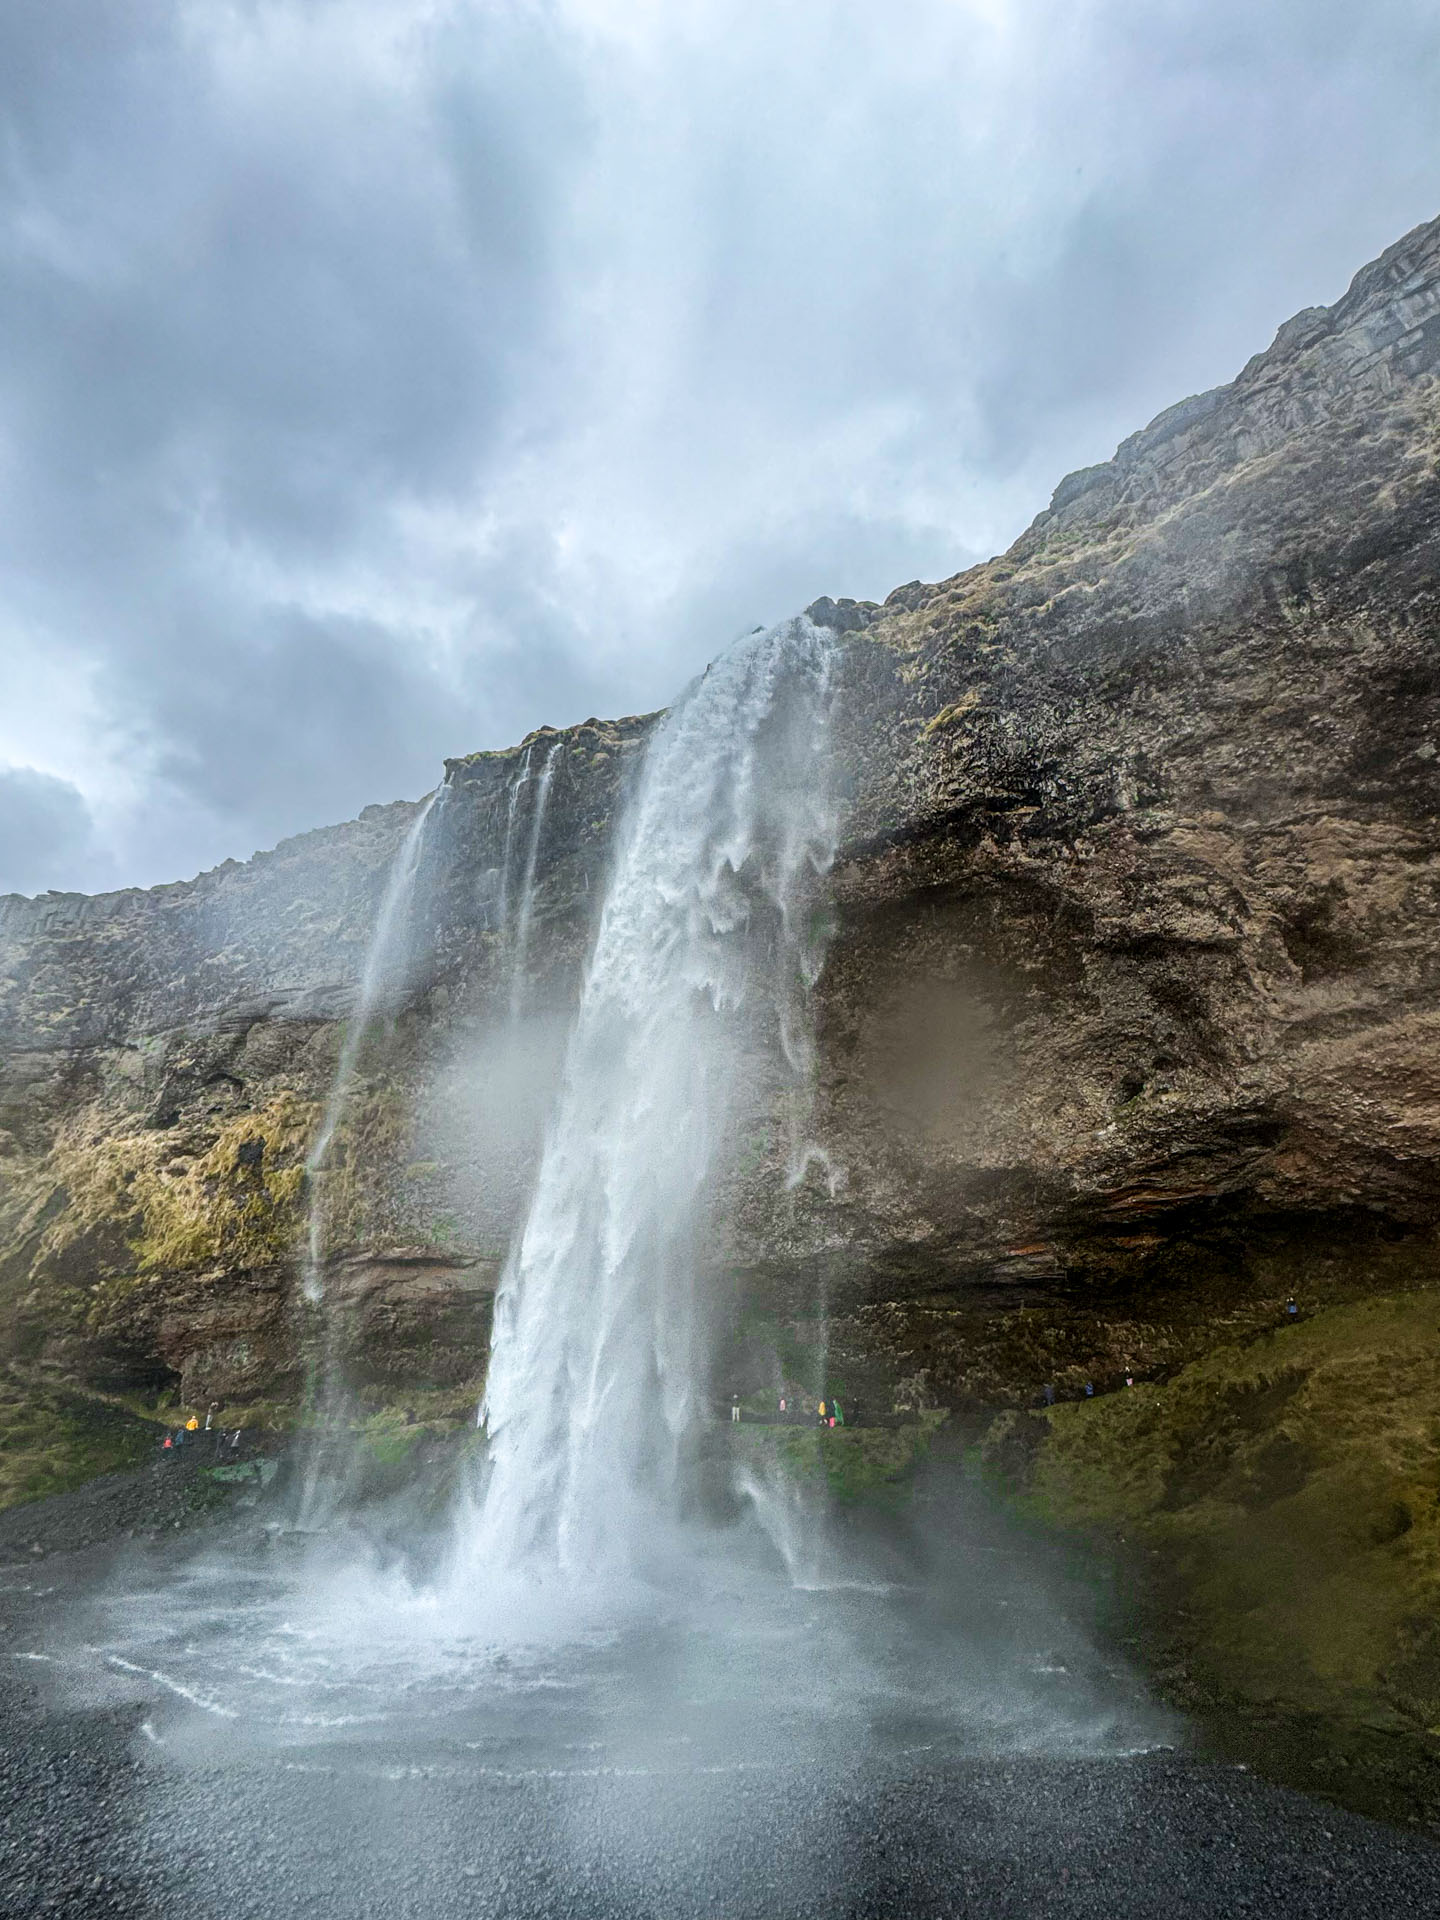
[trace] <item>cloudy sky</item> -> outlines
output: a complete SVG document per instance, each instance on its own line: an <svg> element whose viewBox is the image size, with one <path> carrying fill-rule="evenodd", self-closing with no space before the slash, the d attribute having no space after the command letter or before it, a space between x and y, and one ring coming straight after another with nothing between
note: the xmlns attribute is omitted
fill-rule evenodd
<svg viewBox="0 0 1440 1920"><path fill-rule="evenodd" d="M1428 0L600 0L6 0L0 11L0 889L96 888L171 879L435 783L442 756L512 742L533 726L657 706L736 633L828 593L879 598L904 579L941 577L1009 543L1068 469L1094 461L1171 400L1229 378L1293 310L1337 298L1355 269L1440 206L1440 11Z"/></svg>

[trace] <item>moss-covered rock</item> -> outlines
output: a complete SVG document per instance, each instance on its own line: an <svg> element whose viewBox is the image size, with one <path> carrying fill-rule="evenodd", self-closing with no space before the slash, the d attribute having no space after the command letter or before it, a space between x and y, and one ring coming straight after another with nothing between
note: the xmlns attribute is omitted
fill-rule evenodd
<svg viewBox="0 0 1440 1920"><path fill-rule="evenodd" d="M1440 1290L1371 1298L1330 1309L1246 1343L1222 1346L1168 1380L1044 1410L1044 1433L1029 1452L1027 1502L1035 1514L1065 1526L1091 1529L1153 1551L1174 1603L1169 1623L1191 1673L1222 1695L1378 1728L1440 1735Z"/></svg>
<svg viewBox="0 0 1440 1920"><path fill-rule="evenodd" d="M31 1269L38 1283L98 1287L165 1270L205 1270L219 1265L260 1267L290 1258L298 1237L305 1178L304 1159L317 1117L314 1105L283 1089L262 1106L239 1114L187 1152L166 1133L149 1130L91 1132L84 1128L63 1132L41 1174L33 1221L22 1220L19 1230L39 1229Z"/></svg>
<svg viewBox="0 0 1440 1920"><path fill-rule="evenodd" d="M732 1434L732 1446L752 1465L778 1474L804 1492L820 1494L846 1505L868 1500L888 1501L898 1495L930 1449L946 1418L942 1412L932 1412L907 1423L881 1427L820 1428L742 1424Z"/></svg>
<svg viewBox="0 0 1440 1920"><path fill-rule="evenodd" d="M0 1510L67 1491L100 1474L138 1465L152 1457L160 1436L156 1425L114 1404L64 1389L28 1388L9 1381L0 1385Z"/></svg>

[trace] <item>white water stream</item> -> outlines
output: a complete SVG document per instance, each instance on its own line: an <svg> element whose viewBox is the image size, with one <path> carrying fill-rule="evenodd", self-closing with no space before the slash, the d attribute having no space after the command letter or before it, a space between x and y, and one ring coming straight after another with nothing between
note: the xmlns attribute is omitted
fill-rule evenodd
<svg viewBox="0 0 1440 1920"><path fill-rule="evenodd" d="M443 784L428 797L415 816L394 857L380 903L365 962L354 1012L346 1023L343 1042L319 1128L306 1160L308 1195L307 1231L302 1281L303 1298L315 1305L323 1300L325 1212L323 1179L327 1158L343 1113L360 1052L374 1019L397 987L408 940L408 919L427 821L450 790Z"/></svg>
<svg viewBox="0 0 1440 1920"><path fill-rule="evenodd" d="M523 1007L526 981L525 974L533 915L536 870L541 835L561 740L557 738L550 744L537 779L526 856L511 942L509 973L509 1013L512 1021L518 1019ZM510 836L507 832L506 863L508 900L508 869L510 858ZM512 795L511 828L513 832L514 800Z"/></svg>
<svg viewBox="0 0 1440 1920"><path fill-rule="evenodd" d="M530 763L534 745L533 741L523 748L519 766L509 788L506 811L506 825L500 869L500 885L498 905L498 923L502 936L509 932L510 880L513 861L513 851L520 797L528 783Z"/></svg>
<svg viewBox="0 0 1440 1920"><path fill-rule="evenodd" d="M825 747L833 637L802 617L744 640L691 686L655 732L620 839L569 1048L563 1090L545 1143L528 1217L501 1282L483 1418L489 1430L489 1476L461 1554L475 1579L540 1564L579 1574L635 1572L657 1528L677 1513L687 1441L707 1414L706 1309L697 1283L698 1239L746 1039L769 1019L797 1069L809 1064L795 1013L816 970L808 908L809 884L832 856L834 832Z"/></svg>

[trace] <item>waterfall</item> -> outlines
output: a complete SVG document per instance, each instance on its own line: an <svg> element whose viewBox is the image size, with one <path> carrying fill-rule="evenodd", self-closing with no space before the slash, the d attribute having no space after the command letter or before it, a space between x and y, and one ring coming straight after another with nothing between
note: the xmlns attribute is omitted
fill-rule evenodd
<svg viewBox="0 0 1440 1920"><path fill-rule="evenodd" d="M533 912L535 874L541 834L554 771L555 760L562 741L557 737L550 745L538 777L511 951L510 967L509 1010L512 1020L518 1018L522 1005L525 981L524 972L527 956ZM510 835L507 831L505 897L508 905L508 872L510 857ZM514 798L512 794L511 825L513 830Z"/></svg>
<svg viewBox="0 0 1440 1920"><path fill-rule="evenodd" d="M426 824L432 812L450 791L443 783L427 798L413 820L393 859L371 937L354 1012L346 1023L343 1042L319 1127L306 1160L308 1203L306 1251L302 1275L303 1297L314 1305L322 1300L325 1214L321 1176L343 1110L363 1042L375 1016L394 987Z"/></svg>
<svg viewBox="0 0 1440 1920"><path fill-rule="evenodd" d="M502 936L507 935L509 928L509 897L513 847L516 827L519 798L528 781L530 761L534 742L523 749L519 768L509 790L506 814L506 827L500 872L500 889L498 905L499 928Z"/></svg>
<svg viewBox="0 0 1440 1920"><path fill-rule="evenodd" d="M818 969L808 896L835 843L825 749L833 636L801 617L742 641L687 690L653 735L623 828L567 1055L564 1084L546 1139L528 1214L500 1283L483 1418L489 1433L488 1477L463 1556L478 1571L548 1564L573 1572L633 1569L653 1528L678 1511L688 1439L708 1415L706 1315L698 1277L707 1185L717 1169L743 1052L761 1034L781 1061L808 1061L796 1014Z"/></svg>

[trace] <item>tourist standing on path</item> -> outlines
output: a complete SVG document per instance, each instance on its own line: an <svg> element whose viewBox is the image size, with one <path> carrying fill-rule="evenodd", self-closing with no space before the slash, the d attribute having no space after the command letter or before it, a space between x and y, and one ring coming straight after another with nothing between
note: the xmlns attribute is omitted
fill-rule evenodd
<svg viewBox="0 0 1440 1920"><path fill-rule="evenodd" d="M732 1395L731 1410L731 1419L732 1423L739 1423L741 1418L740 1405L738 1395Z"/></svg>

